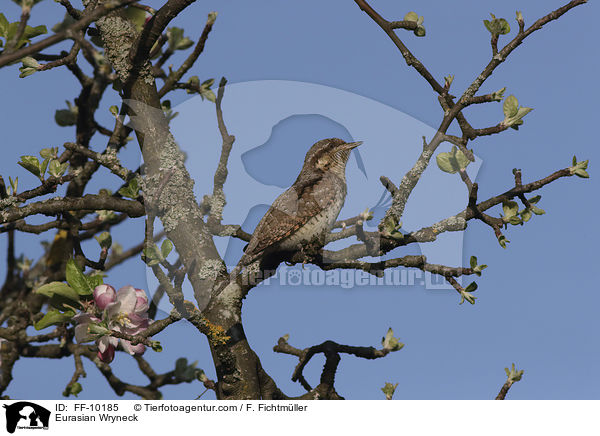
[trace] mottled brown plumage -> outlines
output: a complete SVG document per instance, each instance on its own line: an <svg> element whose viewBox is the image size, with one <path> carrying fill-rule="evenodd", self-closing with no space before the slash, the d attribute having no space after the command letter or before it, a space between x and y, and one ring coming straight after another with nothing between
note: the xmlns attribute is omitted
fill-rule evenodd
<svg viewBox="0 0 600 436"><path fill-rule="evenodd" d="M337 137L316 142L307 153L302 169L294 184L277 198L257 226L247 247L234 272L253 262L262 255L280 251L298 251L304 244L315 241L323 245L325 235L330 231L344 203L346 192L345 169L351 150L361 143L346 143Z"/></svg>

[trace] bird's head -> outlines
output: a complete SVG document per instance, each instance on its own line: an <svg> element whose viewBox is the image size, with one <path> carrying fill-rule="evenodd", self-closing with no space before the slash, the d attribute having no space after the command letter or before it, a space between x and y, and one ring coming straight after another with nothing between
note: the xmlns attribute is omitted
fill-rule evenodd
<svg viewBox="0 0 600 436"><path fill-rule="evenodd" d="M330 138L316 142L309 150L306 155L304 163L303 170L332 171L344 179L345 176L345 170L351 151L363 142L356 142L348 143L338 138Z"/></svg>

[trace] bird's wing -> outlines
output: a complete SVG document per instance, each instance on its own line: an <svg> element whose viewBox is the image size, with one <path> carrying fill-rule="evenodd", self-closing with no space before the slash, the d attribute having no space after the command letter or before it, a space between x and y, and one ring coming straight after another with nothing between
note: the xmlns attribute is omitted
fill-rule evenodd
<svg viewBox="0 0 600 436"><path fill-rule="evenodd" d="M294 185L287 190L276 199L271 207L257 225L244 254L245 259L250 261L253 257L272 245L288 237L305 224L310 219L321 212L326 205L333 199L334 192L325 192L321 189L314 193L315 186L319 186L318 182L326 176L321 172L308 175L300 174Z"/></svg>
<svg viewBox="0 0 600 436"><path fill-rule="evenodd" d="M262 252L263 250L287 237L292 234L301 227L313 216L320 212L317 202L312 199L312 195L299 198L295 189L290 188L278 197L259 223L254 232L245 254L249 256Z"/></svg>

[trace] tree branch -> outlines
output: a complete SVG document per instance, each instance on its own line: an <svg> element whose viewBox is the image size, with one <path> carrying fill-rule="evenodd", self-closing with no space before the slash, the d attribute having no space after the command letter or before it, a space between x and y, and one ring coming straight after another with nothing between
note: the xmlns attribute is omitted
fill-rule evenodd
<svg viewBox="0 0 600 436"><path fill-rule="evenodd" d="M91 23L115 10L125 6L137 0L118 0L118 2L113 2L99 6L89 13L84 15L81 19L62 32L56 33L48 37L43 40L13 52L0 55L0 68L24 57L29 56L66 39L71 38L74 33L85 28Z"/></svg>

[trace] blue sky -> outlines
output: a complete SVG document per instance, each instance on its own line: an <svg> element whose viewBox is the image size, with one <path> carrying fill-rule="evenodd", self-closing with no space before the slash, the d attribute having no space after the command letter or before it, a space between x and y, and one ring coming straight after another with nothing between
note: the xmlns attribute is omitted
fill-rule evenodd
<svg viewBox="0 0 600 436"><path fill-rule="evenodd" d="M540 205L547 212L521 227L511 226L505 233L511 244L502 250L489 227L473 221L463 236L450 242L447 252L467 264L471 254L489 266L478 282L476 305L459 305L456 291L426 290L421 286L336 288L313 286L259 286L244 301L244 320L247 337L266 369L288 395L302 394L302 387L289 381L297 360L271 351L278 337L289 332L291 345L303 348L329 339L350 345L377 346L390 325L406 348L374 362L343 356L336 379L338 392L349 399L380 399L384 382L399 383L395 399L493 399L505 378L503 368L514 362L526 374L511 390L512 399L597 399L599 390L598 287L596 281L598 231L592 220L599 210L594 201L599 186L594 169L600 155L594 142L598 114L598 76L597 37L589 36L599 12L596 3L577 8L528 38L490 78L481 92L490 92L506 86L522 105L534 108L520 130L479 139L471 145L481 166L470 174L479 183L482 200L512 187L512 168L522 168L524 181L531 181L570 165L571 158L590 159L590 179L565 178L543 189ZM229 201L225 217L242 220L248 232L268 203L295 178L304 153L315 140L332 136L366 141L360 152L365 171L355 158L348 165L349 195L343 214L347 217L375 204L381 193L376 181L383 173L397 182L413 160L422 134L428 136L442 118L437 99L426 83L406 63L384 33L352 1L298 2L198 1L174 22L196 40L210 10L220 13L205 50L192 71L203 80L224 75L232 85L223 103L230 132L237 136L226 191ZM400 19L411 9L425 17L426 38L400 31L400 37L438 80L454 73L453 93L460 94L483 68L490 58L489 34L481 22L492 12L507 19L515 31L515 10L522 10L527 24L564 3L559 1L502 2L397 2L373 0L372 4L386 19ZM52 114L77 95L78 87L69 72L55 69L19 80L16 66L1 69L4 143L0 174L19 177L21 190L35 185L35 179L15 164L20 156L72 140L72 129L57 127ZM211 179L219 144L212 105L179 92L170 98L181 114L172 122L177 139L188 153L191 172L196 175L198 196L210 189L201 178ZM441 173L433 164L408 205L405 226L427 224L463 209L466 196L457 177ZM6 393L15 398L58 398L72 374L73 361L21 360L15 366L15 379ZM158 336L166 351L145 354L160 372L173 368L175 359L184 356L215 377L205 338L182 322ZM128 284L153 289L143 264L137 259L114 270L107 281L118 287ZM94 367L87 364L81 399L113 398L112 391ZM487 128L503 118L500 103L469 108L466 113L472 125ZM54 24L62 19L62 7L48 0L34 7L32 24ZM141 241L144 223L139 220L116 227L112 237L126 247ZM118 376L133 382L145 383L129 356L119 355L113 365ZM203 390L198 383L164 388L165 399L192 399ZM17 235L18 248L31 257L40 252L39 237ZM137 143L129 143L121 159L134 169L140 163ZM119 180L105 171L89 190L119 186ZM107 93L97 117L107 125L111 119L107 108L118 100ZM316 385L323 360L317 357L306 369L309 381ZM2 11L14 21L20 11L7 1ZM413 247L396 255L424 252L430 247ZM232 244L227 255L234 259L242 246ZM100 150L105 142L97 137L93 148ZM5 253L6 237L0 239L0 252ZM194 121L207 129L195 133ZM220 241L220 250L227 251L227 241Z"/></svg>

